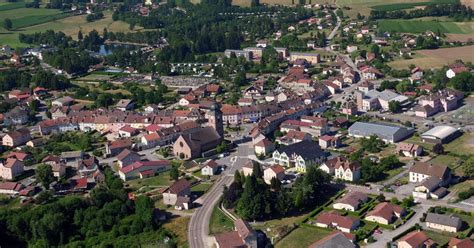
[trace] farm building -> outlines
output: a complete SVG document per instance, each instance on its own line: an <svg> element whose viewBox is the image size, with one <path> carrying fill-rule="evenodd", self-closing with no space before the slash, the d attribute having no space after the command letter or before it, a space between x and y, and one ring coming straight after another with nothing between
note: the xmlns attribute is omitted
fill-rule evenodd
<svg viewBox="0 0 474 248"><path fill-rule="evenodd" d="M357 122L349 127L349 135L354 137L363 138L361 137L367 138L374 135L384 141L388 143L395 143L405 139L413 133L413 129L409 128L396 126L392 125L377 123Z"/></svg>
<svg viewBox="0 0 474 248"><path fill-rule="evenodd" d="M460 132L455 128L450 126L442 125L441 126L437 126L429 130L421 135L422 140L423 142L432 143L448 143L456 138L460 135Z"/></svg>

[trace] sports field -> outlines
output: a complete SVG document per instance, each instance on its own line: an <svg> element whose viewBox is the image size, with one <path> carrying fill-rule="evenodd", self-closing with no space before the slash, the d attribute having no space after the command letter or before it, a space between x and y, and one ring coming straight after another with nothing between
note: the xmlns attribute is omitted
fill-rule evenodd
<svg viewBox="0 0 474 248"><path fill-rule="evenodd" d="M381 20L378 22L381 30L386 31L392 32L413 33L420 33L428 31L432 31L436 32L439 31L443 33L466 34L470 34L474 33L474 22L462 22L434 21L412 20L407 20L397 19L395 20Z"/></svg>
<svg viewBox="0 0 474 248"><path fill-rule="evenodd" d="M106 11L104 14L104 18L91 23L86 21L86 15L72 16L57 20L55 20L45 23L22 28L20 30L8 31L0 27L0 44L8 44L14 47L25 46L27 45L19 42L18 37L19 32L29 34L37 32L42 32L47 30L62 31L67 35L71 35L73 38L77 38L77 33L81 30L85 34L95 29L101 33L105 27L110 31L117 32L129 32L129 26L126 22L112 20L112 12ZM135 27L134 31L142 30L143 28L139 27ZM1 10L0 14L3 14ZM12 11L10 10L6 12Z"/></svg>
<svg viewBox="0 0 474 248"><path fill-rule="evenodd" d="M405 60L399 60L393 61L388 63L389 66L398 69L408 69L411 63L422 68L440 68L445 65L452 63L459 59L463 60L465 62L474 62L474 46L462 46L464 47L444 48L432 50L420 50L416 51L415 50L416 54L413 59Z"/></svg>

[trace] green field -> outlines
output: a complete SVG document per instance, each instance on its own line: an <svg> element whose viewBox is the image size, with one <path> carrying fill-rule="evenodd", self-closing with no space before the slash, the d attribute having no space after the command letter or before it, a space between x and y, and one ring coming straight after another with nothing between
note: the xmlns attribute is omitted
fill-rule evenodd
<svg viewBox="0 0 474 248"><path fill-rule="evenodd" d="M41 8L37 9L33 8L26 8L18 8L12 9L5 11L1 11L0 20L2 23L4 19L8 18L12 20L13 28L16 29L44 23L64 18L70 15L56 9L51 9Z"/></svg>
<svg viewBox="0 0 474 248"><path fill-rule="evenodd" d="M210 234L215 234L230 231L232 231L234 227L233 221L228 217L220 210L218 208L216 204L213 211L211 216L209 230Z"/></svg>
<svg viewBox="0 0 474 248"><path fill-rule="evenodd" d="M7 2L0 2L0 11L12 10L13 9L22 8L26 5L25 4L24 2L11 2L13 3Z"/></svg>
<svg viewBox="0 0 474 248"><path fill-rule="evenodd" d="M456 0L433 0L430 2L423 2L403 3L398 3L390 4L376 5L371 7L372 9L380 11L393 11L398 10L411 9L420 6L425 6L437 4L450 4L455 3L458 1Z"/></svg>
<svg viewBox="0 0 474 248"><path fill-rule="evenodd" d="M447 22L432 21L410 20L381 20L378 22L381 30L386 31L392 32L411 33L422 33L427 31L431 31L435 32L439 31L443 33L466 34L474 33L474 23L472 22L465 23Z"/></svg>
<svg viewBox="0 0 474 248"><path fill-rule="evenodd" d="M323 238L332 232L334 230L314 227L301 226L293 231L288 235L278 242L275 246L277 248L294 248L296 243L301 247L307 247L313 243Z"/></svg>

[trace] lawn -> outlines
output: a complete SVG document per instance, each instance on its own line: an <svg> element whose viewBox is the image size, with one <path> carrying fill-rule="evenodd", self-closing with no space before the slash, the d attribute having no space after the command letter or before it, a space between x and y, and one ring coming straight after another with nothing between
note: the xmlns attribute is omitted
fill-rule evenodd
<svg viewBox="0 0 474 248"><path fill-rule="evenodd" d="M415 54L412 59L404 60L397 60L389 62L388 65L393 68L398 69L408 69L411 64L413 64L422 68L440 68L459 59L463 60L465 62L474 62L474 56L472 56L472 51L474 48L474 46L463 46L461 47L443 48L439 49L429 50L417 50Z"/></svg>
<svg viewBox="0 0 474 248"><path fill-rule="evenodd" d="M457 198L458 193L463 191L467 191L469 188L474 187L474 180L466 180L466 181L456 184L449 188L449 190L454 197L455 198L451 200L456 200Z"/></svg>
<svg viewBox="0 0 474 248"><path fill-rule="evenodd" d="M444 147L446 152L449 152L454 153L460 155L474 155L474 133L464 133L464 134L448 144Z"/></svg>
<svg viewBox="0 0 474 248"><path fill-rule="evenodd" d="M170 179L169 171L164 171L166 172L162 172L156 176L148 178L142 179L135 179L127 182L125 185L134 190L136 190L143 186L168 186L172 184L173 182L171 178Z"/></svg>
<svg viewBox="0 0 474 248"><path fill-rule="evenodd" d="M444 247L444 245L448 243L451 238L455 236L456 235L451 235L449 236L445 233L441 234L441 233L430 230L423 230L427 235L437 243L439 247Z"/></svg>
<svg viewBox="0 0 474 248"><path fill-rule="evenodd" d="M233 221L229 218L220 210L219 210L217 206L215 206L210 220L209 229L210 234L215 234L230 231L232 231L234 227Z"/></svg>
<svg viewBox="0 0 474 248"><path fill-rule="evenodd" d="M453 156L447 155L439 155L428 162L432 163L434 165L445 165L453 169L453 167L457 167L458 165L456 162L460 159L458 158Z"/></svg>
<svg viewBox="0 0 474 248"><path fill-rule="evenodd" d="M165 228L177 236L178 247L187 247L188 245L187 236L188 224L190 220L191 217L175 217L171 219L168 222L163 225L164 227Z"/></svg>
<svg viewBox="0 0 474 248"><path fill-rule="evenodd" d="M105 27L108 31L117 32L134 32L142 30L144 29L138 26L132 31L129 30L129 24L121 21L112 21L112 11L104 11L104 18L90 23L86 21L86 15L72 16L57 20L50 20L49 22L37 25L21 28L22 30L8 31L0 27L0 40L2 44L7 44L13 47L24 47L28 45L20 42L18 38L19 33L31 34L38 32L43 32L47 30L52 30L64 32L67 35L77 38L77 34L80 29L85 34L86 34L95 29L101 33ZM9 12L21 10L16 8L15 10L3 11L0 19L3 19L3 14L7 13L10 16ZM55 10L51 10L58 13L61 11ZM15 21L12 17L13 24L15 25ZM34 9L37 11L46 9Z"/></svg>
<svg viewBox="0 0 474 248"><path fill-rule="evenodd" d="M313 243L323 238L332 232L333 230L314 227L301 226L293 231L288 235L277 243L276 242L275 248L294 248L296 243L300 247L307 247Z"/></svg>
<svg viewBox="0 0 474 248"><path fill-rule="evenodd" d="M384 31L394 32L411 33L422 33L428 31L439 31L443 33L468 34L474 33L474 29L473 25L469 22L470 25L465 25L464 23L452 22L431 21L413 20L407 20L397 19L395 20L380 20L378 21L380 29Z"/></svg>
<svg viewBox="0 0 474 248"><path fill-rule="evenodd" d="M197 195L195 196L199 197L206 193L212 185L212 183L201 183L194 185L191 189L192 194Z"/></svg>

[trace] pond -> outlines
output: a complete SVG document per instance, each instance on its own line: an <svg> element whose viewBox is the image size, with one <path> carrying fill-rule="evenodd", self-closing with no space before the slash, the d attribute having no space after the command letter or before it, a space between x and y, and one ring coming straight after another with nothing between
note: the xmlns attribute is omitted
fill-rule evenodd
<svg viewBox="0 0 474 248"><path fill-rule="evenodd" d="M139 46L132 45L118 44L102 44L104 45L100 45L98 53L100 55L105 56L113 54L113 52L118 50L125 49L132 51L137 49L141 47Z"/></svg>

